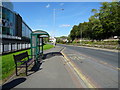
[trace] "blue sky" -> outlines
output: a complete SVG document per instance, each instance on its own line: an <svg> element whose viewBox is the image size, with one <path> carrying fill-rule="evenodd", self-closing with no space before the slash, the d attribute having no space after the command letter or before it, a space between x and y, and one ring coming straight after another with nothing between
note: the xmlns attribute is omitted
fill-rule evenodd
<svg viewBox="0 0 120 90"><path fill-rule="evenodd" d="M100 5L100 2L15 2L13 3L14 7L14 11L15 11L21 15L23 19L26 23L32 30L36 30L40 29L47 31L50 35L55 36L65 36L69 35L70 32L73 26L83 22L85 21L87 22L89 17L94 14L91 13L92 8L93 9L99 9ZM57 9L55 11L55 26L54 23L54 18L53 20L54 15L53 13L53 9ZM60 10L63 9L65 10Z"/></svg>

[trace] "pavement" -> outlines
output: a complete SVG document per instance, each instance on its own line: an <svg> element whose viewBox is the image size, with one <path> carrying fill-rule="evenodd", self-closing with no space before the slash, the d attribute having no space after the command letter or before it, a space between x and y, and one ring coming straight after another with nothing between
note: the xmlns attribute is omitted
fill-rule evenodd
<svg viewBox="0 0 120 90"><path fill-rule="evenodd" d="M3 85L3 88L11 89L14 88L82 88L82 85L81 85L77 75L73 72L67 64L66 65L65 59L61 53L60 52L62 51L63 47L57 46L56 47L49 50L46 50L44 53L44 58L41 63L36 67L38 68L33 68L32 66L32 69L30 71L28 76L17 76L19 77L14 76L9 80L8 81L8 82ZM34 69L34 73L33 71Z"/></svg>

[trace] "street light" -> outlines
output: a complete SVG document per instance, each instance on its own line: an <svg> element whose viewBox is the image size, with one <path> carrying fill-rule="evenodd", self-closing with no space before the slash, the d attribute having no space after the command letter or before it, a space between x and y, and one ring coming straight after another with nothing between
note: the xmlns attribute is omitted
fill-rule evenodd
<svg viewBox="0 0 120 90"><path fill-rule="evenodd" d="M81 31L81 38L80 43L82 46L82 28Z"/></svg>
<svg viewBox="0 0 120 90"><path fill-rule="evenodd" d="M55 26L56 20L55 22L56 18L56 10L65 10L63 9L55 9L54 7L53 12L53 24L54 28L53 32L55 33ZM55 34L52 36L55 37Z"/></svg>

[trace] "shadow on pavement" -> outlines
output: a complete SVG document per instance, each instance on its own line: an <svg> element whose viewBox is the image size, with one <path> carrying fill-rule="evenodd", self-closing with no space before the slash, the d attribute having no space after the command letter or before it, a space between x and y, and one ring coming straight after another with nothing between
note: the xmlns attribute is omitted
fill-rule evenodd
<svg viewBox="0 0 120 90"><path fill-rule="evenodd" d="M46 59L56 56L64 56L59 52L52 52L44 54L43 59L42 57L43 60Z"/></svg>
<svg viewBox="0 0 120 90"><path fill-rule="evenodd" d="M37 64L33 64L35 65L28 71L31 71L29 72L34 71L27 76L34 74L34 72L36 72L43 69L42 67L41 69L41 65L46 61L43 60L56 56L64 56L59 52L52 52L44 54L42 58L40 60L39 59Z"/></svg>
<svg viewBox="0 0 120 90"><path fill-rule="evenodd" d="M34 65L31 69L31 70L28 71L32 71L36 72L42 69L43 68L40 68L42 64L43 63L37 62L39 63L35 64Z"/></svg>
<svg viewBox="0 0 120 90"><path fill-rule="evenodd" d="M28 71L32 72L27 75L29 76L40 70L42 70L42 68L40 68L43 62L42 63L38 62L38 63L33 65L33 67Z"/></svg>
<svg viewBox="0 0 120 90"><path fill-rule="evenodd" d="M22 83L27 79L25 78L19 78L12 80L12 81L7 83L2 86L2 90L9 90L13 88L21 83Z"/></svg>

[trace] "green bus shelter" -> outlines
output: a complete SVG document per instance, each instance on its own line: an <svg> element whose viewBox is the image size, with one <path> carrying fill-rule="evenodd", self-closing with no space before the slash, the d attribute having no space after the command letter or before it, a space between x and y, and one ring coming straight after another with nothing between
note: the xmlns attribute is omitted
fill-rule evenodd
<svg viewBox="0 0 120 90"><path fill-rule="evenodd" d="M49 36L49 35L46 31L40 30L35 30L37 31L33 31L31 34L31 54L33 59L35 59L35 62L38 63L39 58L43 56L43 43L44 45L43 41L44 43L43 38L48 38Z"/></svg>

